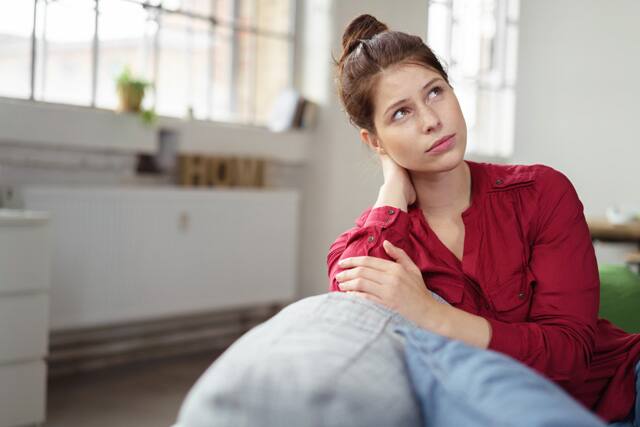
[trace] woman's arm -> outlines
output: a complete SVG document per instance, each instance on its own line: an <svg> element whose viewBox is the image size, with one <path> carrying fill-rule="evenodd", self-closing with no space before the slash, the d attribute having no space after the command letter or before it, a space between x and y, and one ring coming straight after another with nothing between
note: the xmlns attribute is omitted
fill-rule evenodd
<svg viewBox="0 0 640 427"><path fill-rule="evenodd" d="M491 324L485 318L454 307L450 305L439 304L433 307L431 313L425 313L424 319L421 327L449 338L460 340L470 345L484 349L488 348L492 333Z"/></svg>
<svg viewBox="0 0 640 427"><path fill-rule="evenodd" d="M599 298L599 277L597 263L590 235L583 212L583 207L573 186L561 172L548 168L540 176L542 183L540 191L539 210L535 226L535 240L532 246L529 268L535 277L536 284L532 297L528 322L510 323L488 318L493 332L488 348L505 353L521 361L560 383L579 385L586 375L594 349Z"/></svg>
<svg viewBox="0 0 640 427"><path fill-rule="evenodd" d="M390 258L383 249L382 242L387 239L398 246L410 230L410 225L406 201L395 193L390 191L388 186L383 185L380 189L378 198L373 207L366 211L364 221L358 221L358 225L343 233L331 244L327 258L329 281L329 287L331 291L340 291L335 276L345 269L337 263L343 259L361 256L373 256L389 260Z"/></svg>
<svg viewBox="0 0 640 427"><path fill-rule="evenodd" d="M336 286L348 292L354 292L363 297L384 305L396 311L420 327L450 338L457 339L480 348L487 348L491 335L491 328L487 320L481 317L437 301L426 287L421 271L409 256L403 249L386 242L382 245L389 259L381 259L381 257L365 256L346 258L339 262L340 267L349 269L335 275Z"/></svg>
<svg viewBox="0 0 640 427"><path fill-rule="evenodd" d="M365 212L366 216L363 223L358 222L357 226L341 234L330 247L327 259L329 278L329 287L331 291L340 291L334 276L342 271L337 262L342 259L353 257L370 255L389 260L390 259L382 247L382 242L387 239L398 246L410 230L410 225L407 211L409 205L415 201L415 192L407 171L396 163L387 154L380 154L380 159L384 177L384 183L380 188L376 202L369 211Z"/></svg>

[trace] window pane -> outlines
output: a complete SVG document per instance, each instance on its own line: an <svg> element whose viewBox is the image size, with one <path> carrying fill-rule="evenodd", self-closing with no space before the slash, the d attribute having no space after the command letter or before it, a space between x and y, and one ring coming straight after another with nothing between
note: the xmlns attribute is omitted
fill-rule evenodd
<svg viewBox="0 0 640 427"><path fill-rule="evenodd" d="M257 24L258 29L283 33L288 33L290 30L291 15L293 12L291 2L290 0L257 0Z"/></svg>
<svg viewBox="0 0 640 427"><path fill-rule="evenodd" d="M483 48L484 43L480 36L483 23L481 20L481 3L477 1L468 2L455 2L456 5L463 3L468 7L454 7L455 25L453 26L452 55L456 62L457 74L468 78L475 77L479 75L484 64L483 60L485 52Z"/></svg>
<svg viewBox="0 0 640 427"><path fill-rule="evenodd" d="M109 0L99 2L99 20L98 29L99 45L98 74L96 98L96 106L114 109L117 105L116 78L127 65L134 76L142 77L148 81L153 81L153 44L157 26L154 16L148 12L140 5L124 0ZM148 107L151 96L146 95L144 104Z"/></svg>
<svg viewBox="0 0 640 427"><path fill-rule="evenodd" d="M210 94L212 103L211 118L215 120L231 120L232 116L231 111L232 62L232 36L233 32L227 27L216 27L214 31L213 48L213 81Z"/></svg>
<svg viewBox="0 0 640 427"><path fill-rule="evenodd" d="M514 21L518 21L519 17L520 1L518 0L507 0L508 13L507 14L509 20Z"/></svg>
<svg viewBox="0 0 640 427"><path fill-rule="evenodd" d="M447 5L441 4L432 4L428 10L428 45L434 52L438 56L448 63L451 63L451 42L450 38L451 20L451 9Z"/></svg>
<svg viewBox="0 0 640 427"><path fill-rule="evenodd" d="M161 3L163 8L170 10L176 11L179 10L182 6L184 2L181 0L162 0Z"/></svg>
<svg viewBox="0 0 640 427"><path fill-rule="evenodd" d="M257 40L257 61L256 68L259 72L256 88L256 122L262 124L266 124L270 116L273 103L276 99L282 90L289 86L290 62L289 47L289 43L283 39L264 36L259 36Z"/></svg>
<svg viewBox="0 0 640 427"><path fill-rule="evenodd" d="M38 46L36 51L38 58L36 70L36 99L57 102L89 105L91 100L92 60L92 47L94 31L94 2L86 0L60 0L50 3L38 2L37 30Z"/></svg>
<svg viewBox="0 0 640 427"><path fill-rule="evenodd" d="M212 14L211 5L213 0L182 0L182 10L186 11L200 15L209 16Z"/></svg>
<svg viewBox="0 0 640 427"><path fill-rule="evenodd" d="M156 108L158 113L172 116L183 117L188 115L190 110L200 118L205 118L207 114L207 82L209 78L209 69L206 51L209 49L209 24L205 21L174 14L163 14L161 18L161 26L159 36L159 56L158 75L156 81Z"/></svg>
<svg viewBox="0 0 640 427"><path fill-rule="evenodd" d="M0 81L0 96L27 98L30 96L31 40L33 25L33 15L34 1L0 0L0 47L0 70L2 70L2 77Z"/></svg>
<svg viewBox="0 0 640 427"><path fill-rule="evenodd" d="M236 4L237 12L236 22L239 26L246 27L254 26L256 18L256 0L235 0Z"/></svg>
<svg viewBox="0 0 640 427"><path fill-rule="evenodd" d="M518 37L518 28L514 25L507 25L506 44L506 84L511 86L515 85L517 73Z"/></svg>
<svg viewBox="0 0 640 427"><path fill-rule="evenodd" d="M234 0L214 0L214 16L224 23L229 23L233 21L234 11Z"/></svg>
<svg viewBox="0 0 640 427"><path fill-rule="evenodd" d="M235 71L234 91L235 95L234 114L235 120L242 122L250 122L253 120L255 107L254 99L255 87L254 72L255 50L254 46L256 38L254 34L246 32L236 32L237 42L237 68Z"/></svg>
<svg viewBox="0 0 640 427"><path fill-rule="evenodd" d="M190 91L189 96L189 105L192 106L194 117L201 119L207 119L210 117L211 105L211 88L212 60L211 56L212 48L211 33L210 24L204 21L198 21L190 35L190 52L191 56L190 65L190 78L191 82L189 86Z"/></svg>

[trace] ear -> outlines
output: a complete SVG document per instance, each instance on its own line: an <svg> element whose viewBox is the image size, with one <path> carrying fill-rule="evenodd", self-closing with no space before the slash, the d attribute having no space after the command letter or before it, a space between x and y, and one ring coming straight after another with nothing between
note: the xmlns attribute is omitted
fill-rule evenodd
<svg viewBox="0 0 640 427"><path fill-rule="evenodd" d="M384 154L386 152L381 145L378 137L373 133L366 129L360 129L359 135L363 143L370 146L372 150L373 150L380 154Z"/></svg>

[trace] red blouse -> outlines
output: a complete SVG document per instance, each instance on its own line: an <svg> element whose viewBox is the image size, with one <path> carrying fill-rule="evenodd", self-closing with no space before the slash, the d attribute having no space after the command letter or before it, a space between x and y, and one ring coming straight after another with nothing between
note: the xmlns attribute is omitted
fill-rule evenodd
<svg viewBox="0 0 640 427"><path fill-rule="evenodd" d="M414 204L406 212L391 206L366 209L356 221L356 226L341 234L331 246L327 259L331 291L339 291L335 275L343 270L337 263L340 259L366 255L389 259L381 243L386 239L405 250L421 270L427 287L440 295L455 307L485 317L490 323L493 330L489 348L506 354L526 364L550 378L607 421L623 419L631 411L635 398L634 365L640 358L640 334L627 334L606 320L598 318L600 281L594 250L579 198L569 179L559 171L545 165L504 165L466 161L471 170L471 204L462 214L465 230L462 262L444 245L430 228L420 208Z"/></svg>

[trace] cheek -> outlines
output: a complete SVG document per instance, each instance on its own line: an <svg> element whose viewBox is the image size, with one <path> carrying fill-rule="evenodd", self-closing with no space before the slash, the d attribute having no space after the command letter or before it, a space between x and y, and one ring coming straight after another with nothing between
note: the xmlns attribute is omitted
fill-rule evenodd
<svg viewBox="0 0 640 427"><path fill-rule="evenodd" d="M453 121L457 124L461 125L463 124L466 129L466 124L462 110L457 98L454 97L451 102L447 109L449 117Z"/></svg>
<svg viewBox="0 0 640 427"><path fill-rule="evenodd" d="M414 132L407 126L400 126L395 128L390 132L387 133L386 146L389 152L391 152L394 157L397 161L401 161L415 154L415 143L416 137Z"/></svg>

